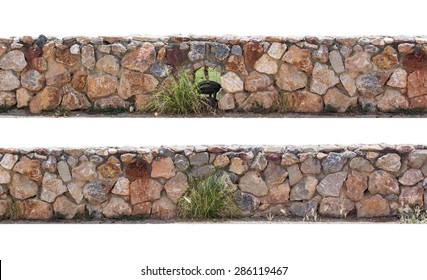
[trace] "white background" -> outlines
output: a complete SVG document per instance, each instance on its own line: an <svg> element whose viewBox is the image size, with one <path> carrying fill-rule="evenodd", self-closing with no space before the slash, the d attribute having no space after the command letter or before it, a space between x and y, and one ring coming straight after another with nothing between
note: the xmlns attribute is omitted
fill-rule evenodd
<svg viewBox="0 0 427 280"><path fill-rule="evenodd" d="M424 261L426 226L340 224L168 224L164 225L0 225L0 258L2 262L2 279L145 279L139 275L140 268L147 266L191 267L196 265L231 269L235 266L290 266L287 279L384 279L420 278L424 276ZM425 5L420 1L333 1L225 1L221 0L209 1L133 1L129 0L113 1L22 1L5 1L1 4L0 37L43 34L60 36L81 35L123 35L136 34L167 35L179 33L185 34L290 35L425 35ZM422 119L188 119L68 119L36 118L28 119L4 118L0 121L0 147L46 147L123 146L207 144L297 144L412 143L426 144L426 121ZM247 279L273 279L277 277L243 277Z"/></svg>

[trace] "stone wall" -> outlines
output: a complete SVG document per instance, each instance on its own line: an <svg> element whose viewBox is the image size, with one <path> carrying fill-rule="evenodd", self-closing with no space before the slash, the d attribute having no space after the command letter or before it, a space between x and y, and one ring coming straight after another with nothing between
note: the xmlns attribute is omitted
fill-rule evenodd
<svg viewBox="0 0 427 280"><path fill-rule="evenodd" d="M143 215L154 218L169 219L177 217L176 203L189 187L188 176L201 177L216 173L225 174L228 183L236 186L234 196L243 216L264 216L270 214L292 217L316 216L348 218L392 217L400 207L425 207L425 191L427 172L427 146L399 145L339 146L329 145L324 146L250 147L233 146L137 148L69 149L44 149L24 150L0 149L0 217L20 219L53 219L60 216L69 219L89 214L98 218L127 217L131 215Z"/></svg>
<svg viewBox="0 0 427 280"><path fill-rule="evenodd" d="M318 38L314 37L296 38L268 37L194 37L173 36L161 38L135 37L101 37L91 38L81 37L57 39L41 36L37 39L29 37L0 39L0 106L15 107L36 114L61 108L65 110L86 110L90 108L131 107L138 110L144 107L150 94L161 84L170 72L185 69L195 70L205 66L215 67L221 74L222 91L219 95L219 111L230 111L239 112L263 109L269 112L275 110L275 103L280 97L287 111L315 113L326 112L362 112L373 111L392 112L399 110L427 108L427 39L402 37L348 38Z"/></svg>

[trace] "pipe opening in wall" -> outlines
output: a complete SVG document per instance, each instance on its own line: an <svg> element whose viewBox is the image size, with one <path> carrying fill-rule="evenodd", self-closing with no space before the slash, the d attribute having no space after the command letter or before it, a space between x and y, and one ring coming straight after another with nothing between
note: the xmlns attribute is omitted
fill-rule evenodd
<svg viewBox="0 0 427 280"><path fill-rule="evenodd" d="M217 93L221 91L221 86L219 82L221 73L217 70L211 67L206 66L199 69L195 72L195 80L198 86L200 94L207 96L207 97L213 106L216 106L217 102Z"/></svg>

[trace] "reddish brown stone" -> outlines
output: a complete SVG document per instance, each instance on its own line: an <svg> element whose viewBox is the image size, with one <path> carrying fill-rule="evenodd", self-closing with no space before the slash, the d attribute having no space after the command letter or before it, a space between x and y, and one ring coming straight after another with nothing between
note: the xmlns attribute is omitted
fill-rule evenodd
<svg viewBox="0 0 427 280"><path fill-rule="evenodd" d="M365 190L368 188L368 176L364 173L352 170L349 174L347 178L346 184L347 190L347 196L351 199L355 201L359 201L359 200L363 199Z"/></svg>
<svg viewBox="0 0 427 280"><path fill-rule="evenodd" d="M120 161L119 161L116 157L112 156L108 158L107 162L103 164L98 167L98 172L105 178L112 178L119 177L122 173Z"/></svg>
<svg viewBox="0 0 427 280"><path fill-rule="evenodd" d="M297 91L299 92L294 92L289 94L288 96L289 106L289 110L295 112L299 112L312 113L321 112L323 109L323 103L322 99L319 95L306 91Z"/></svg>
<svg viewBox="0 0 427 280"><path fill-rule="evenodd" d="M150 202L145 202L141 203L138 204L134 205L133 206L133 214L138 215L150 215L151 213L152 203Z"/></svg>
<svg viewBox="0 0 427 280"><path fill-rule="evenodd" d="M40 92L34 97L32 99L29 105L30 111L32 113L39 113L44 110L52 110L56 108L60 105L61 101L61 96L60 91L59 89L55 87L47 86Z"/></svg>
<svg viewBox="0 0 427 280"><path fill-rule="evenodd" d="M177 208L175 204L165 195L158 200L153 203L152 210L152 215L161 219L171 219L175 217L177 213Z"/></svg>
<svg viewBox="0 0 427 280"><path fill-rule="evenodd" d="M403 66L408 72L412 72L418 70L423 69L427 67L427 54L420 50L418 50L414 52L403 56L402 61Z"/></svg>
<svg viewBox="0 0 427 280"><path fill-rule="evenodd" d="M153 76L149 74L145 74L138 72L124 69L122 73L118 89L118 93L121 98L127 99L134 95L148 93L154 91L158 84L158 80Z"/></svg>
<svg viewBox="0 0 427 280"><path fill-rule="evenodd" d="M35 58L39 57L42 53L42 49L38 46L36 45L32 45L24 52L25 58L28 60L26 61L31 61Z"/></svg>
<svg viewBox="0 0 427 280"><path fill-rule="evenodd" d="M48 69L47 65L47 61L42 57L36 57L38 58L34 58L31 62L31 66L35 69L41 72L43 72L47 70Z"/></svg>
<svg viewBox="0 0 427 280"><path fill-rule="evenodd" d="M89 75L87 80L88 88L87 94L89 98L94 99L108 96L112 94L116 91L117 85L117 78L114 76L107 74L103 75L99 74L94 74L96 75Z"/></svg>
<svg viewBox="0 0 427 280"><path fill-rule="evenodd" d="M140 160L136 162L128 164L126 168L125 169L126 177L131 181L138 179L148 179L150 175L150 173L148 169L148 164L145 162Z"/></svg>
<svg viewBox="0 0 427 280"><path fill-rule="evenodd" d="M263 55L264 51L263 47L260 43L255 41L253 41L246 43L243 47L243 54L245 63L247 67L253 68L256 61Z"/></svg>
<svg viewBox="0 0 427 280"><path fill-rule="evenodd" d="M160 198L163 187L160 183L152 179L137 179L130 184L130 192L131 204L133 205L145 202L156 200Z"/></svg>
<svg viewBox="0 0 427 280"><path fill-rule="evenodd" d="M124 68L137 71L144 72L155 62L156 57L156 53L154 45L150 43L143 43L142 45L132 50L123 57L121 64Z"/></svg>
<svg viewBox="0 0 427 280"><path fill-rule="evenodd" d="M171 65L175 70L178 70L179 68L187 58L187 54L186 51L180 49L179 45L172 45L174 46L168 48L167 50L166 59L167 64Z"/></svg>
<svg viewBox="0 0 427 280"><path fill-rule="evenodd" d="M410 99L410 105L409 103L410 108L414 109L415 108L427 108L427 95L422 95L424 96L421 96L413 98Z"/></svg>
<svg viewBox="0 0 427 280"><path fill-rule="evenodd" d="M411 98L427 94L427 70L418 70L408 75L408 97Z"/></svg>
<svg viewBox="0 0 427 280"><path fill-rule="evenodd" d="M74 66L78 61L79 60L77 56L72 55L68 49L60 50L62 49L56 49L55 54L55 60L60 63L64 64L68 66Z"/></svg>
<svg viewBox="0 0 427 280"><path fill-rule="evenodd" d="M231 55L225 65L225 69L228 71L233 71L239 73L243 75L247 75L248 73L245 66L244 62L244 58L243 56L239 56Z"/></svg>
<svg viewBox="0 0 427 280"><path fill-rule="evenodd" d="M260 73L256 71L252 71L246 78L245 80L244 87L246 91L254 92L266 89L271 86L273 84L268 75L264 74L260 74Z"/></svg>
<svg viewBox="0 0 427 280"><path fill-rule="evenodd" d="M275 187L270 188L268 194L267 199L268 203L274 204L281 203L285 203L289 201L290 189L289 182L285 182Z"/></svg>
<svg viewBox="0 0 427 280"><path fill-rule="evenodd" d="M156 178L160 178L169 179L176 175L174 174L176 173L174 164L171 158L169 157L161 157L152 162L152 166L151 177Z"/></svg>
<svg viewBox="0 0 427 280"><path fill-rule="evenodd" d="M390 209L389 204L386 199L379 195L375 195L370 198L364 199L357 203L356 202L357 213L357 217L369 218L374 217L389 216L390 214Z"/></svg>
<svg viewBox="0 0 427 280"><path fill-rule="evenodd" d="M53 210L51 205L49 203L36 199L31 199L18 203L18 204L17 208L20 213L24 219L35 220L43 220L52 218L53 214Z"/></svg>
<svg viewBox="0 0 427 280"><path fill-rule="evenodd" d="M42 171L41 164L39 161L35 160L30 160L30 159L26 157L22 157L18 163L17 163L13 169L15 171L26 176L27 177L33 180L38 182L42 180L43 176Z"/></svg>
<svg viewBox="0 0 427 280"><path fill-rule="evenodd" d="M423 205L423 199L424 189L421 187L403 187L401 193L399 197L399 204L403 206L407 205L412 206L418 205L421 206Z"/></svg>
<svg viewBox="0 0 427 280"><path fill-rule="evenodd" d="M86 84L87 74L85 70L78 70L74 72L72 78L72 85L75 90L80 91L84 91Z"/></svg>

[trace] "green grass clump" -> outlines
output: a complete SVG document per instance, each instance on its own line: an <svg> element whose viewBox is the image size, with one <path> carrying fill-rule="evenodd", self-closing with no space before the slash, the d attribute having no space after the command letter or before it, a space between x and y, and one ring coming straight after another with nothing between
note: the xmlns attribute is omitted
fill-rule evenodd
<svg viewBox="0 0 427 280"><path fill-rule="evenodd" d="M288 112L289 104L289 99L288 94L281 92L280 92L277 99L276 100L272 107L273 111L280 113L286 113Z"/></svg>
<svg viewBox="0 0 427 280"><path fill-rule="evenodd" d="M398 209L398 216L401 224L423 224L427 223L427 215L426 210L421 208L420 206L415 206L414 208L408 207L410 206L406 206Z"/></svg>
<svg viewBox="0 0 427 280"><path fill-rule="evenodd" d="M6 113L13 109L13 106L0 105L0 114Z"/></svg>
<svg viewBox="0 0 427 280"><path fill-rule="evenodd" d="M204 179L199 180L191 178L190 183L191 186L187 192L178 202L178 212L182 218L199 219L226 218L235 217L239 211L234 199L233 189L227 184L225 176L219 176L214 174Z"/></svg>
<svg viewBox="0 0 427 280"><path fill-rule="evenodd" d="M197 83L195 83L189 73L182 71L178 73L176 77L172 75L168 77L166 82L159 86L158 88L151 97L146 107L146 111L153 111L162 114L187 114L194 113L199 115L207 111L210 107L208 103L208 99L204 96L200 94L197 87Z"/></svg>

